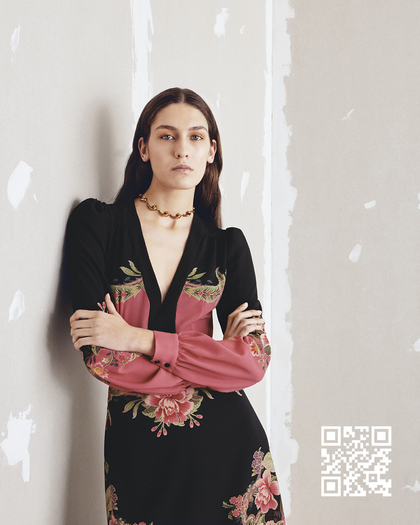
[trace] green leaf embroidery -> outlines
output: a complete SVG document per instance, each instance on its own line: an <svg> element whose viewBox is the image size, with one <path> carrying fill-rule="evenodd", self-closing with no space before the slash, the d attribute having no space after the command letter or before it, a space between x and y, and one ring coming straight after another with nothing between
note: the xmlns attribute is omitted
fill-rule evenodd
<svg viewBox="0 0 420 525"><path fill-rule="evenodd" d="M226 277L224 273L220 272L219 268L216 269L216 276L219 284L215 285L208 284L204 285L193 282L191 282L202 277L206 273L196 274L197 267L194 270L189 274L188 279L184 286L183 291L188 295L198 300L203 300L207 302L215 302L220 297L225 285Z"/></svg>
<svg viewBox="0 0 420 525"><path fill-rule="evenodd" d="M124 408L123 413L125 413L132 409L134 406L138 401L137 399L135 400L133 400L127 403Z"/></svg>
<svg viewBox="0 0 420 525"><path fill-rule="evenodd" d="M133 417L133 419L137 417L137 413L140 405L141 405L141 401L137 401L139 402L134 406L133 413L132 419Z"/></svg>
<svg viewBox="0 0 420 525"><path fill-rule="evenodd" d="M204 388L200 388L200 390L206 394L209 399L214 399L214 398L209 391L210 390L208 390Z"/></svg>

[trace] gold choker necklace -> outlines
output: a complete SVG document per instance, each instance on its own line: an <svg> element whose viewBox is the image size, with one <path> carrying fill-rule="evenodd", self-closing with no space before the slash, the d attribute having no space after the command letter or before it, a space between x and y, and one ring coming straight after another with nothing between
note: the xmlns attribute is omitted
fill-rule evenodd
<svg viewBox="0 0 420 525"><path fill-rule="evenodd" d="M153 211L157 211L160 215L165 217L169 217L173 219L178 219L182 217L187 217L194 213L195 212L195 208L183 214L177 213L173 215L166 211L162 211L158 209L156 205L150 205L146 197L143 196L143 194L139 194L139 199L146 204L149 210Z"/></svg>

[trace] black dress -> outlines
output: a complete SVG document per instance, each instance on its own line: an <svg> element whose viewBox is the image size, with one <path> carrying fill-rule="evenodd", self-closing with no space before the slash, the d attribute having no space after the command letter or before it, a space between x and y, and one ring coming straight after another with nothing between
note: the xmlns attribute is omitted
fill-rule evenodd
<svg viewBox="0 0 420 525"><path fill-rule="evenodd" d="M81 203L70 216L67 235L70 274L74 309L102 309L105 294L109 292L121 316L131 325L155 331L155 355L151 358L138 354L85 346L82 350L87 368L95 377L109 385L108 415L105 436L105 474L108 525L220 525L234 522L247 525L284 524L284 518L279 489L265 432L242 389L259 381L263 376L270 360L270 348L264 332L217 342L212 337L212 310L216 308L221 327L225 331L228 314L246 301L251 309L260 309L251 256L243 233L236 228L218 229L195 216L182 258L163 303L159 287L149 259L134 202L109 205L90 199Z"/></svg>

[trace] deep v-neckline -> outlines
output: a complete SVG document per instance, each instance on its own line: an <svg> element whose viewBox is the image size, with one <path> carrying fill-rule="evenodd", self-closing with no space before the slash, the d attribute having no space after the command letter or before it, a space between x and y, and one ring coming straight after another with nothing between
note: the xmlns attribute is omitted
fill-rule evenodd
<svg viewBox="0 0 420 525"><path fill-rule="evenodd" d="M161 292L154 269L151 262L144 237L140 219L136 210L135 201L132 201L131 211L132 213L132 239L140 271L142 275L144 287L150 303L149 325L159 325L170 317L174 317L177 302L188 276L192 269L192 265L202 234L200 230L200 220L198 216L194 215L184 249L178 265L163 301Z"/></svg>

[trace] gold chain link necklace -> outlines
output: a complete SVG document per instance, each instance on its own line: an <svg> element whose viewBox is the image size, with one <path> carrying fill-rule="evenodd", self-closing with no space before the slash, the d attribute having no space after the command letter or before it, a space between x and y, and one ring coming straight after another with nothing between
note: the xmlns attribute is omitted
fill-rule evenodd
<svg viewBox="0 0 420 525"><path fill-rule="evenodd" d="M153 211L157 211L160 215L165 217L169 217L173 219L178 219L182 217L187 217L194 213L195 212L195 208L183 214L177 213L173 215L166 211L162 211L158 209L156 205L152 205L148 202L147 198L142 195L144 194L139 194L139 199L146 204L149 210Z"/></svg>

